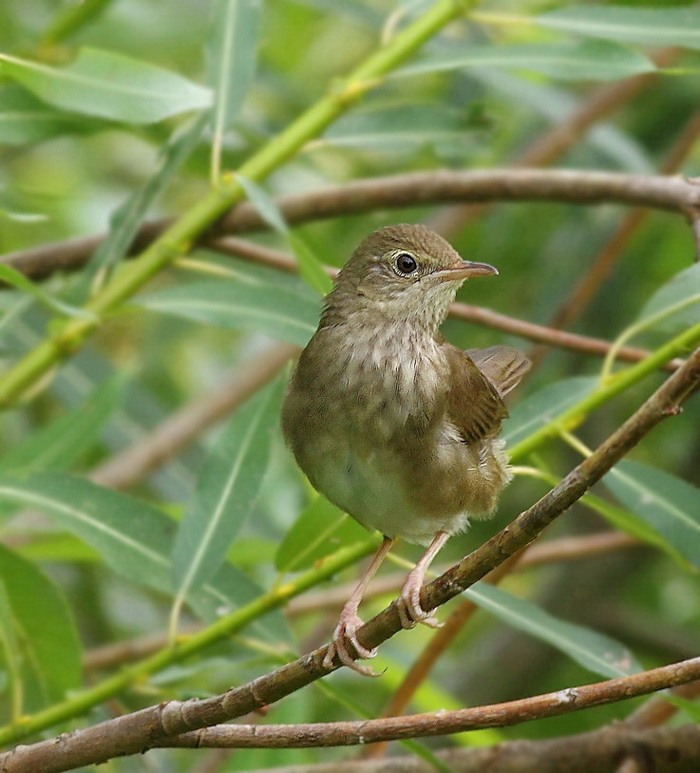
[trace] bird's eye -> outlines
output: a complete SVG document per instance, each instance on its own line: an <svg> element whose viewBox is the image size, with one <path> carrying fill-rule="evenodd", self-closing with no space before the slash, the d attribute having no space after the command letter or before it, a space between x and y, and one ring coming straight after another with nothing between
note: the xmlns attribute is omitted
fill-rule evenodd
<svg viewBox="0 0 700 773"><path fill-rule="evenodd" d="M395 264L397 268L402 274L407 275L413 273L418 268L418 264L415 258L409 253L400 253L395 260Z"/></svg>

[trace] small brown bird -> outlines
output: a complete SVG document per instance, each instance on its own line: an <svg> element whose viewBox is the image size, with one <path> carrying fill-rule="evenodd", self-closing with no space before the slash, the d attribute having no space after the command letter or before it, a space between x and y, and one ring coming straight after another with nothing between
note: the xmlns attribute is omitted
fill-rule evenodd
<svg viewBox="0 0 700 773"><path fill-rule="evenodd" d="M403 224L377 229L360 244L339 275L333 290L326 298L318 329L301 355L289 386L282 412L283 433L297 461L316 489L366 527L383 532L384 542L343 609L324 664L329 669L336 654L344 664L365 675L375 672L354 662L348 648L349 641L359 657L368 658L377 654L357 641L356 630L362 623L357 611L367 585L397 536L428 548L408 576L400 596L399 610L404 628L422 622L435 626L436 620L420 607L420 593L427 568L450 536L466 528L470 519L491 516L501 490L511 479L502 439L497 436L507 412L502 397L517 385L530 364L519 350L503 346L463 351L445 341L438 330L459 287L467 278L498 274L489 264L464 261L443 237L420 225Z"/></svg>

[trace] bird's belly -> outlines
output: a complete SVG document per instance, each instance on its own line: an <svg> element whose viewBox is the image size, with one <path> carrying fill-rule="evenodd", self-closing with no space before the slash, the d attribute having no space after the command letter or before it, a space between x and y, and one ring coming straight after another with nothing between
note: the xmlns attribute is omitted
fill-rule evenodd
<svg viewBox="0 0 700 773"><path fill-rule="evenodd" d="M410 542L427 545L439 530L453 534L463 530L468 524L469 510L462 507L446 507L438 495L433 502L415 496L415 491L407 491L405 473L400 472L403 462L392 453L380 454L376 452L365 455L355 452L348 446L340 448L336 437L332 447L324 454L323 443L315 445L319 452L306 469L313 470L312 482L325 496L367 528L375 529L389 537L400 537Z"/></svg>

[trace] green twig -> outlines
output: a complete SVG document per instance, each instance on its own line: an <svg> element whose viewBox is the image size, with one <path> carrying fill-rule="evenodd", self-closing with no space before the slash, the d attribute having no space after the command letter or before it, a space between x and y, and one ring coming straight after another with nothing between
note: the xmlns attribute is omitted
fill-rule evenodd
<svg viewBox="0 0 700 773"><path fill-rule="evenodd" d="M365 60L338 86L334 88L250 159L238 170L241 175L253 181L260 181L297 153L310 139L319 134L369 90L376 86L386 74L400 64L444 26L473 6L479 0L439 0L420 17ZM189 250L196 238L200 235L233 205L243 198L243 191L233 174L224 174L219 184L188 211L133 261L123 266L108 285L84 307L99 318L111 312L134 294L155 274ZM77 350L88 336L96 330L101 321L76 319L65 323L57 334L50 336L31 351L0 379L0 410L16 401L59 362Z"/></svg>
<svg viewBox="0 0 700 773"><path fill-rule="evenodd" d="M520 442L509 449L510 458L517 461L539 447L546 441L560 435L562 431L576 427L591 412L630 387L671 359L685 354L700 342L700 322L662 346L640 362L616 374L602 384L590 394Z"/></svg>
<svg viewBox="0 0 700 773"><path fill-rule="evenodd" d="M696 294L661 310L656 313L629 326L612 344L604 360L601 372L601 381L605 382L613 378L612 373L613 366L620 350L626 342L646 329L690 306L700 302L700 294Z"/></svg>

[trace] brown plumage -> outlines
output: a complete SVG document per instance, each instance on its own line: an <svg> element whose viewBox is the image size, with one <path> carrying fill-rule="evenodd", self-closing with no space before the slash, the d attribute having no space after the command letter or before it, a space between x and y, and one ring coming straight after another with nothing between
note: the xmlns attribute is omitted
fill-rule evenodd
<svg viewBox="0 0 700 773"><path fill-rule="evenodd" d="M319 491L365 526L380 530L386 536L381 549L343 610L326 663L330 667L333 656L364 674L371 671L354 663L347 645L349 640L361 658L374 654L361 645L354 633L361 621L356 613L363 591L396 536L430 546L408 578L401 595L400 613L405 627L434 620L420 608L420 589L427 566L449 536L468 526L468 517L487 517L493 512L499 493L510 477L499 429L507 413L502 397L517 384L530 365L517 349L499 346L465 352L446 341L438 331L459 286L468 277L498 273L491 265L465 262L443 238L423 226L406 224L381 228L365 238L340 273L333 291L327 296L319 327L301 356L289 386L282 413L283 432L301 468Z"/></svg>

